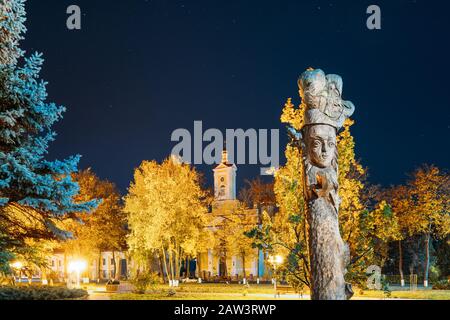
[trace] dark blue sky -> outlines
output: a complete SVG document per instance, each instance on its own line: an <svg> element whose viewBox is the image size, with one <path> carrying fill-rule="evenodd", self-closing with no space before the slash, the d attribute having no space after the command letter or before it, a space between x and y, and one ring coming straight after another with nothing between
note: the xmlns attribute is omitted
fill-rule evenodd
<svg viewBox="0 0 450 320"><path fill-rule="evenodd" d="M322 68L325 72L340 74L344 80L344 98L353 101L357 108L353 117L356 121L353 131L357 143L356 151L363 164L370 167L370 182L388 185L404 182L406 173L425 162L448 168L449 161L450 69L449 20L450 4L446 1L376 1L382 12L382 30L371 31L366 28L366 8L374 1L216 1L206 0L186 1L34 0L27 0L28 32L23 45L28 52L37 50L44 53L46 61L42 75L48 83L49 99L68 108L63 120L55 127L59 137L50 147L50 158L61 158L78 153L83 155L81 167L91 167L101 177L114 181L124 192L132 178L133 170L144 159L164 159L175 145L170 140L171 132L178 127L193 130L193 120L202 120L205 128L280 128L282 148L286 142L284 126L280 124L279 117L286 98L291 97L298 104L297 77L308 67ZM66 27L66 7L71 4L80 5L83 14L81 31L69 31ZM260 166L240 166L238 173L240 187L245 178L257 177ZM212 167L199 166L210 180Z"/></svg>

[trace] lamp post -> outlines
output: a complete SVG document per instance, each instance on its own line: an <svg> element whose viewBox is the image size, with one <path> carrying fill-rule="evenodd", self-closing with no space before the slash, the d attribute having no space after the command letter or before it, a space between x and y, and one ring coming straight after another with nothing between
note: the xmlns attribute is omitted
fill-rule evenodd
<svg viewBox="0 0 450 320"><path fill-rule="evenodd" d="M10 263L11 268L12 268L17 271L19 272L19 283L21 283L21 274L23 266L23 263L19 261L16 261L11 264Z"/></svg>
<svg viewBox="0 0 450 320"><path fill-rule="evenodd" d="M274 270L274 291L275 297L276 299L277 293L277 269L283 262L283 257L279 255L275 255L277 256L269 256L268 260L269 262L272 266Z"/></svg>
<svg viewBox="0 0 450 320"><path fill-rule="evenodd" d="M80 288L80 277L82 272L87 269L87 265L86 261L82 260L73 260L75 261L71 261L68 265L68 271L71 273L75 272L76 276L76 287L79 288Z"/></svg>

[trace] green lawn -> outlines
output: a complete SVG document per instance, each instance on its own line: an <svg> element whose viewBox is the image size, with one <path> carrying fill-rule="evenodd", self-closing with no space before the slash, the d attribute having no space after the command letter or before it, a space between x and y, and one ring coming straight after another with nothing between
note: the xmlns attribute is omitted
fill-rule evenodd
<svg viewBox="0 0 450 320"><path fill-rule="evenodd" d="M202 284L194 283L188 284L181 284L179 288L175 288L175 290L180 293L244 293L255 293L274 294L274 286L267 284L255 285L257 284L251 284L247 286L240 284L235 284L213 283L215 284L207 283ZM167 289L167 286L159 286L158 289Z"/></svg>
<svg viewBox="0 0 450 320"><path fill-rule="evenodd" d="M243 285L233 284L181 284L179 288L171 289L167 286L159 286L149 291L145 294L135 294L131 293L115 294L110 295L112 300L267 300L274 299L274 290L272 285L251 285L247 287ZM389 299L416 299L439 300L450 300L450 290L419 290L414 292L408 291L392 291ZM386 297L383 291L367 291L355 290L354 300L369 299L384 299ZM299 299L298 295L292 294L287 295L281 295L280 299ZM310 293L306 290L303 294L307 295Z"/></svg>
<svg viewBox="0 0 450 320"><path fill-rule="evenodd" d="M273 285L251 285L247 286L236 284L181 284L180 287L170 289L167 285L163 286L158 286L152 290L150 290L145 294L135 294L131 293L115 294L111 296L111 300L249 300L268 299L273 298L274 290Z"/></svg>
<svg viewBox="0 0 450 320"><path fill-rule="evenodd" d="M392 291L390 298L393 299L408 299L431 300L450 300L450 290L419 290L415 291ZM381 299L385 297L383 291L375 291L369 290L371 291L364 291L363 294L356 292L355 297L362 298L379 298Z"/></svg>
<svg viewBox="0 0 450 320"><path fill-rule="evenodd" d="M182 293L177 293L172 296L168 296L167 293L155 293L139 294L125 293L123 294L116 294L111 296L111 300L271 300L275 298L272 296L268 297L264 296L245 296L242 294L222 294Z"/></svg>

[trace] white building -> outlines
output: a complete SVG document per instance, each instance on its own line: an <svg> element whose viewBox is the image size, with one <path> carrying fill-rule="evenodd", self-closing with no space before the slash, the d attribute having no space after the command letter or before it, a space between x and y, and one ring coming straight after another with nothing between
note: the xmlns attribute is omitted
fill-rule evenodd
<svg viewBox="0 0 450 320"><path fill-rule="evenodd" d="M240 257L234 256L223 257L220 252L216 252L211 247L207 252L201 253L197 260L197 276L203 278L219 277L242 278L244 275L244 267L246 278L260 278L266 276L267 271L265 266L263 253L256 248L252 256L247 259L244 266ZM229 162L227 150L224 150L222 154L222 161L217 167L213 169L214 175L214 190L215 200L211 214L218 216L232 215L239 204L236 195L236 178L237 168L235 164ZM248 216L252 216L256 226L258 222L258 213L257 209L246 209Z"/></svg>
<svg viewBox="0 0 450 320"><path fill-rule="evenodd" d="M104 251L95 258L88 259L86 270L82 272L82 277L88 278L92 281L126 278L128 276L129 262L125 252L111 251ZM78 260L78 257L74 256L66 255L62 252L56 251L53 255L48 258L48 263L49 269L46 274L42 274L41 277L52 278L57 278L55 280L64 281L69 271L69 266L72 261Z"/></svg>

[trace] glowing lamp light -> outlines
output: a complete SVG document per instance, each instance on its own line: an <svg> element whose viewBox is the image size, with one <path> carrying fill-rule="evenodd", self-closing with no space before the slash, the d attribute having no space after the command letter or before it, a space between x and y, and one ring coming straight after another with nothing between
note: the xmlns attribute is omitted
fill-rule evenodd
<svg viewBox="0 0 450 320"><path fill-rule="evenodd" d="M273 265L280 265L282 264L284 260L282 256L278 255L274 256L269 256L269 262Z"/></svg>
<svg viewBox="0 0 450 320"><path fill-rule="evenodd" d="M276 256L275 257L275 263L279 265L283 263L283 259L284 260L282 256L278 255Z"/></svg>
<svg viewBox="0 0 450 320"><path fill-rule="evenodd" d="M87 269L87 265L86 261L81 260L77 260L75 261L71 261L68 265L68 271L71 272L75 272L79 273Z"/></svg>
<svg viewBox="0 0 450 320"><path fill-rule="evenodd" d="M22 269L23 265L23 263L19 261L17 261L11 264L11 266L12 268L20 270L18 269Z"/></svg>

